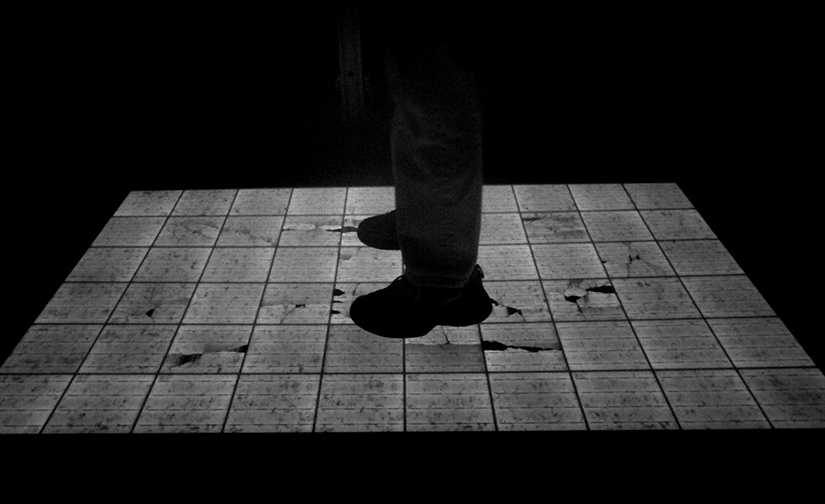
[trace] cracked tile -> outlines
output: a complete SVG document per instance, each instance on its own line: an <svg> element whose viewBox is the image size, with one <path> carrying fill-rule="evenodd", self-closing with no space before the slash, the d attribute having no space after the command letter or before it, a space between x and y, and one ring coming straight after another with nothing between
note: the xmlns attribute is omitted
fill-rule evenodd
<svg viewBox="0 0 825 504"><path fill-rule="evenodd" d="M531 245L541 279L568 279L603 278L607 276L593 244L583 244L559 244Z"/></svg>
<svg viewBox="0 0 825 504"><path fill-rule="evenodd" d="M774 367L800 367L815 366L813 362L779 318L737 318L735 319L710 319L708 323L737 368Z"/></svg>
<svg viewBox="0 0 825 504"><path fill-rule="evenodd" d="M347 215L344 219L342 230L341 247L363 247L367 246L357 237L357 227L367 218L371 217L371 215Z"/></svg>
<svg viewBox="0 0 825 504"><path fill-rule="evenodd" d="M706 317L753 317L776 316L768 304L746 276L683 277L682 281L702 313Z"/></svg>
<svg viewBox="0 0 825 504"><path fill-rule="evenodd" d="M285 219L280 239L279 246L338 246L343 232L342 217L338 216L290 216Z"/></svg>
<svg viewBox="0 0 825 504"><path fill-rule="evenodd" d="M210 248L167 248L151 248L135 276L133 281L138 282L166 281L177 282L198 282L211 252Z"/></svg>
<svg viewBox="0 0 825 504"><path fill-rule="evenodd" d="M249 247L239 248L219 248L215 247L202 275L202 281L209 282L237 283L242 282L266 282L275 252L274 248Z"/></svg>
<svg viewBox="0 0 825 504"><path fill-rule="evenodd" d="M732 370L696 370L660 371L656 373L682 429L769 429L770 425L736 371Z"/></svg>
<svg viewBox="0 0 825 504"><path fill-rule="evenodd" d="M349 316L349 310L352 303L356 298L384 288L389 285L385 282L379 283L336 283L333 293L331 317L330 324L354 324Z"/></svg>
<svg viewBox="0 0 825 504"><path fill-rule="evenodd" d="M527 243L527 240L519 213L496 213L494 214L482 214L482 219L480 240L480 244L490 245L491 244L504 244Z"/></svg>
<svg viewBox="0 0 825 504"><path fill-rule="evenodd" d="M619 278L657 276L672 276L676 275L665 256L656 242L625 242L623 243L599 243L595 244L596 249L601 258L603 266L611 278Z"/></svg>
<svg viewBox="0 0 825 504"><path fill-rule="evenodd" d="M183 191L136 191L130 192L114 214L116 216L169 216Z"/></svg>
<svg viewBox="0 0 825 504"><path fill-rule="evenodd" d="M196 246L205 246L210 247L215 244L226 217L216 216L208 216L206 217L170 217L167 221L156 240L155 246L191 247Z"/></svg>
<svg viewBox="0 0 825 504"><path fill-rule="evenodd" d="M95 282L127 282L131 280L149 249L145 248L110 248L89 248L67 278L66 282L78 282L82 281Z"/></svg>
<svg viewBox="0 0 825 504"><path fill-rule="evenodd" d="M91 245L94 247L107 246L128 246L132 247L139 246L151 246L159 232L165 222L165 217L112 217Z"/></svg>
<svg viewBox="0 0 825 504"><path fill-rule="evenodd" d="M180 327L162 365L161 373L239 373L243 361L248 349L253 326L184 326Z"/></svg>
<svg viewBox="0 0 825 504"><path fill-rule="evenodd" d="M138 415L154 379L153 376L96 375L88 376L79 375L75 377L43 430L44 433L63 433L70 434L93 433L129 433Z"/></svg>
<svg viewBox="0 0 825 504"><path fill-rule="evenodd" d="M405 375L406 381L406 405L407 431L495 431L491 399L486 375L482 373L440 374L426 374L410 373Z"/></svg>
<svg viewBox="0 0 825 504"><path fill-rule="evenodd" d="M676 183L632 183L624 185L638 209L655 209L678 208L693 208L693 206Z"/></svg>
<svg viewBox="0 0 825 504"><path fill-rule="evenodd" d="M646 241L654 239L638 212L634 211L600 211L596 212L582 212L582 217L589 232L593 242L638 241Z"/></svg>
<svg viewBox="0 0 825 504"><path fill-rule="evenodd" d="M570 369L576 371L607 370L644 370L650 367L630 325L628 321L589 321L568 323L557 322L556 326L561 344Z"/></svg>
<svg viewBox="0 0 825 504"><path fill-rule="evenodd" d="M718 239L697 210L644 210L639 212L642 216L656 240L714 239Z"/></svg>
<svg viewBox="0 0 825 504"><path fill-rule="evenodd" d="M151 390L134 428L134 433L192 433L221 432L228 410L238 376L234 375L170 375L160 374Z"/></svg>
<svg viewBox="0 0 825 504"><path fill-rule="evenodd" d="M241 246L264 247L273 247L278 244L284 217L278 216L255 216L251 217L228 217L218 238L217 246Z"/></svg>
<svg viewBox="0 0 825 504"><path fill-rule="evenodd" d="M176 325L125 325L109 325L104 329L86 357L80 370L81 373L115 373L138 374L153 374L158 372L177 329Z"/></svg>
<svg viewBox="0 0 825 504"><path fill-rule="evenodd" d="M779 429L800 428L825 428L825 377L819 369L815 368L798 369L740 370L742 377L774 427Z"/></svg>
<svg viewBox="0 0 825 504"><path fill-rule="evenodd" d="M483 323L510 322L536 322L552 320L540 281L486 281L482 284L493 302L493 312Z"/></svg>
<svg viewBox="0 0 825 504"><path fill-rule="evenodd" d="M719 344L707 324L704 320L656 320L654 321L633 321L632 324L651 365L655 369L702 368L731 368L732 364Z"/></svg>
<svg viewBox="0 0 825 504"><path fill-rule="evenodd" d="M73 373L78 370L84 358L102 329L103 325L32 325L0 368L1 373L49 374Z"/></svg>
<svg viewBox="0 0 825 504"><path fill-rule="evenodd" d="M288 215L343 215L347 188L343 187L335 188L299 188L293 189Z"/></svg>
<svg viewBox="0 0 825 504"><path fill-rule="evenodd" d="M47 375L0 375L0 434L37 434L46 422L72 379L72 375L51 374Z"/></svg>
<svg viewBox="0 0 825 504"><path fill-rule="evenodd" d="M577 206L581 210L619 210L634 209L634 206L624 188L621 184L570 184L569 187Z"/></svg>
<svg viewBox="0 0 825 504"><path fill-rule="evenodd" d="M320 373L326 345L327 325L306 325L300 326L286 325L284 326L258 326L254 329L243 368L243 373Z"/></svg>
<svg viewBox="0 0 825 504"><path fill-rule="evenodd" d="M629 319L665 319L688 318L701 318L700 314L687 292L677 278L645 278L641 279L614 279L613 284Z"/></svg>
<svg viewBox="0 0 825 504"><path fill-rule="evenodd" d="M270 282L334 282L336 263L338 259L338 249L331 247L319 247L283 248L279 247L276 251L269 279Z"/></svg>
<svg viewBox="0 0 825 504"><path fill-rule="evenodd" d="M496 373L489 376L497 424L500 431L541 431L564 430L585 430L587 426L569 373Z"/></svg>
<svg viewBox="0 0 825 504"><path fill-rule="evenodd" d="M405 362L404 372L485 372L485 366L478 326L459 327L436 326L429 334L422 337L405 340L404 350Z"/></svg>
<svg viewBox="0 0 825 504"><path fill-rule="evenodd" d="M228 416L224 432L230 433L245 432L312 432L320 382L320 375L241 375Z"/></svg>
<svg viewBox="0 0 825 504"><path fill-rule="evenodd" d="M105 323L127 286L125 283L64 283L58 290L38 317L34 323Z"/></svg>
<svg viewBox="0 0 825 504"><path fill-rule="evenodd" d="M348 215L354 214L377 215L383 214L395 209L395 188L392 186L384 187L351 187L347 189L347 200L345 213Z"/></svg>
<svg viewBox="0 0 825 504"><path fill-rule="evenodd" d="M235 197L237 191L233 189L224 189L220 190L186 190L180 198L172 214L176 216L187 215L203 216L210 215L227 215Z"/></svg>
<svg viewBox="0 0 825 504"><path fill-rule="evenodd" d="M513 187L521 212L575 211L576 207L573 199L566 185L514 185Z"/></svg>
<svg viewBox="0 0 825 504"><path fill-rule="evenodd" d="M483 185L482 210L483 213L501 212L518 212L519 210L511 185Z"/></svg>
<svg viewBox="0 0 825 504"><path fill-rule="evenodd" d="M292 190L288 188L271 188L267 189L243 189L239 190L236 196L230 212L231 215L285 215L286 213Z"/></svg>
<svg viewBox="0 0 825 504"><path fill-rule="evenodd" d="M664 395L651 371L583 371L572 373L581 404L591 430L638 430L678 429L678 425L668 405Z"/></svg>
<svg viewBox="0 0 825 504"><path fill-rule="evenodd" d="M368 247L341 247L337 276L337 282L383 282L390 283L402 274L402 259L401 252L396 250L381 250Z"/></svg>
<svg viewBox="0 0 825 504"><path fill-rule="evenodd" d="M170 324L179 323L195 290L195 284L173 283L132 283L128 288L112 314L110 323L145 324L162 323Z"/></svg>
<svg viewBox="0 0 825 504"><path fill-rule="evenodd" d="M330 313L331 299L335 293L332 284L299 283L283 284L267 284L258 317L258 324L325 324L329 321Z"/></svg>
<svg viewBox="0 0 825 504"><path fill-rule="evenodd" d="M327 373L390 373L403 371L403 339L387 338L378 336L370 333L354 325L334 325L330 326L323 371Z"/></svg>
<svg viewBox="0 0 825 504"><path fill-rule="evenodd" d="M626 316L610 281L603 279L595 279L591 280L545 281L543 283L553 317L556 321L612 320L627 320Z"/></svg>
<svg viewBox="0 0 825 504"><path fill-rule="evenodd" d="M259 305L264 288L264 284L200 284L196 290L183 322L187 324L251 324L255 322Z"/></svg>
<svg viewBox="0 0 825 504"><path fill-rule="evenodd" d="M528 324L498 324L481 326L482 338L484 342L482 346L487 364L487 370L491 373L497 372L530 371L562 371L567 369L561 345L555 328L552 323L532 323Z"/></svg>
<svg viewBox="0 0 825 504"><path fill-rule="evenodd" d="M315 431L320 432L347 432L402 431L404 426L403 376L399 374L348 374L344 375L324 375L321 386Z"/></svg>
<svg viewBox="0 0 825 504"><path fill-rule="evenodd" d="M577 242L591 242L579 212L553 212L551 213L525 213L521 216L530 244Z"/></svg>
<svg viewBox="0 0 825 504"><path fill-rule="evenodd" d="M525 245L479 245L477 263L482 267L486 280L533 280L538 278L529 246Z"/></svg>
<svg viewBox="0 0 825 504"><path fill-rule="evenodd" d="M676 271L680 276L689 275L732 275L744 273L719 240L691 240L689 241L660 241L659 244Z"/></svg>

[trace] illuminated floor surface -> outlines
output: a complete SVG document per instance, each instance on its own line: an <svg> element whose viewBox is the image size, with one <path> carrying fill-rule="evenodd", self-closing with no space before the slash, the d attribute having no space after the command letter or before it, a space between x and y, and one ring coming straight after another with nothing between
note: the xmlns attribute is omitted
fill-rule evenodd
<svg viewBox="0 0 825 504"><path fill-rule="evenodd" d="M495 304L493 314L481 325L463 328L438 327L425 337L406 340L384 339L362 331L347 318L349 303L359 295L384 287L402 273L401 252L365 248L354 231L362 219L394 208L393 188L260 189L138 192L129 195L0 369L0 433L427 431L431 430L790 429L825 427L825 379L676 184L486 186L479 262L485 274L484 284Z"/></svg>

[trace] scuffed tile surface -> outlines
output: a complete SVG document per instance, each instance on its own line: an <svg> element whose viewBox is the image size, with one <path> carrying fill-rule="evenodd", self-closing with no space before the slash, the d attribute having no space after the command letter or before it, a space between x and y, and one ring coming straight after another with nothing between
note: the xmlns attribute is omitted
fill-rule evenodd
<svg viewBox="0 0 825 504"><path fill-rule="evenodd" d="M801 367L814 366L813 362L779 318L738 318L736 319L710 319L708 323L737 368L772 367Z"/></svg>
<svg viewBox="0 0 825 504"><path fill-rule="evenodd" d="M264 287L264 284L200 284L196 291L184 318L184 323L191 324L254 324Z"/></svg>
<svg viewBox="0 0 825 504"><path fill-rule="evenodd" d="M181 195L183 191L138 191L129 193L114 215L118 216L168 216L172 211L174 207Z"/></svg>
<svg viewBox="0 0 825 504"><path fill-rule="evenodd" d="M180 322L194 293L196 284L188 283L137 283L129 285L111 317L110 322L117 323L140 324L164 323L168 324Z"/></svg>
<svg viewBox="0 0 825 504"><path fill-rule="evenodd" d="M660 241L659 244L679 276L690 275L735 275L744 273L719 240L692 240L690 241Z"/></svg>
<svg viewBox="0 0 825 504"><path fill-rule="evenodd" d="M172 215L178 216L183 215L203 216L208 215L227 215L235 197L237 190L228 189L226 190L185 190L174 210Z"/></svg>
<svg viewBox="0 0 825 504"><path fill-rule="evenodd" d="M495 324L481 326L484 354L489 372L540 371L553 371L568 370L555 327L550 323L532 323L530 324Z"/></svg>
<svg viewBox="0 0 825 504"><path fill-rule="evenodd" d="M532 248L539 273L542 279L571 279L594 278L604 278L606 274L593 244L561 244L533 245Z"/></svg>
<svg viewBox="0 0 825 504"><path fill-rule="evenodd" d="M337 282L384 282L388 284L402 274L402 257L400 251L392 250L381 250L368 247L341 247L338 265Z"/></svg>
<svg viewBox="0 0 825 504"><path fill-rule="evenodd" d="M630 319L700 318L700 314L684 287L677 278L644 278L640 279L613 279L613 285Z"/></svg>
<svg viewBox="0 0 825 504"><path fill-rule="evenodd" d="M225 217L219 216L212 216L200 217L194 216L192 217L170 217L167 221L156 240L155 246L190 247L210 247L214 245L225 221Z"/></svg>
<svg viewBox="0 0 825 504"><path fill-rule="evenodd" d="M106 246L151 246L159 232L165 222L165 217L112 217L91 245L95 247Z"/></svg>
<svg viewBox="0 0 825 504"><path fill-rule="evenodd" d="M481 229L480 244L490 245L491 244L504 244L527 243L527 239L522 224L519 214L515 213L496 213L494 214L482 214L482 222Z"/></svg>
<svg viewBox="0 0 825 504"><path fill-rule="evenodd" d="M328 329L326 325L299 326L291 325L283 326L258 326L254 329L243 368L243 373L321 373Z"/></svg>
<svg viewBox="0 0 825 504"><path fill-rule="evenodd" d="M320 375L242 375L239 380L232 404L228 416L224 432L312 432L320 382Z"/></svg>
<svg viewBox="0 0 825 504"><path fill-rule="evenodd" d="M590 238L581 217L578 212L550 212L546 213L522 213L522 221L530 244L577 242L589 242Z"/></svg>
<svg viewBox="0 0 825 504"><path fill-rule="evenodd" d="M601 211L597 212L583 212L582 217L589 232L593 242L638 241L652 240L653 238L638 212L632 211Z"/></svg>
<svg viewBox="0 0 825 504"><path fill-rule="evenodd" d="M478 326L458 327L436 326L430 333L422 337L408 339L404 341L405 372L485 372L485 366Z"/></svg>
<svg viewBox="0 0 825 504"><path fill-rule="evenodd" d="M604 322L596 321L589 322L561 323L556 324L561 344L570 369L575 371L596 370L641 370L650 368L629 322L625 321Z"/></svg>
<svg viewBox="0 0 825 504"><path fill-rule="evenodd" d="M652 372L646 371L613 371L597 372L576 372L572 374L590 429L597 430L678 429L678 425Z"/></svg>
<svg viewBox="0 0 825 504"><path fill-rule="evenodd" d="M712 239L716 239L716 236L701 216L696 210L644 210L640 213L656 240Z"/></svg>
<svg viewBox="0 0 825 504"><path fill-rule="evenodd" d="M771 427L735 370L682 370L680 371L660 371L656 373L682 429L764 429Z"/></svg>
<svg viewBox="0 0 825 504"><path fill-rule="evenodd" d="M73 373L77 371L101 330L102 326L98 325L33 325L27 332L0 368L0 373L52 374Z"/></svg>
<svg viewBox="0 0 825 504"><path fill-rule="evenodd" d="M285 215L288 205L292 190L287 188L275 188L271 189L243 189L239 190L236 196L230 212L231 215Z"/></svg>
<svg viewBox="0 0 825 504"><path fill-rule="evenodd" d="M538 278L529 245L480 245L478 253L478 264L482 267L486 280L530 280Z"/></svg>
<svg viewBox="0 0 825 504"><path fill-rule="evenodd" d="M29 434L38 433L46 422L68 385L73 376L60 374L50 374L48 375L0 375L0 434Z"/></svg>
<svg viewBox="0 0 825 504"><path fill-rule="evenodd" d="M161 372L166 373L239 373L243 361L248 349L252 326L184 326L179 329L164 361Z"/></svg>
<svg viewBox="0 0 825 504"><path fill-rule="evenodd" d="M487 378L484 373L450 374L423 374L407 373L406 378L406 405L407 431L495 431L492 407Z"/></svg>
<svg viewBox="0 0 825 504"><path fill-rule="evenodd" d="M80 373L109 373L152 374L157 373L177 329L175 325L152 326L142 325L109 325L103 330L80 368Z"/></svg>
<svg viewBox="0 0 825 504"><path fill-rule="evenodd" d="M302 216L288 216L284 221L280 239L279 246L337 246L341 240L342 216Z"/></svg>
<svg viewBox="0 0 825 504"><path fill-rule="evenodd" d="M576 207L572 197L566 185L513 185L520 212L576 211Z"/></svg>
<svg viewBox="0 0 825 504"><path fill-rule="evenodd" d="M183 433L187 432L206 433L221 433L238 376L220 375L161 375L157 377L135 426L134 433Z"/></svg>
<svg viewBox="0 0 825 504"><path fill-rule="evenodd" d="M217 246L242 246L265 247L275 247L278 243L284 218L280 216L252 216L248 217L227 217L218 239Z"/></svg>
<svg viewBox="0 0 825 504"><path fill-rule="evenodd" d="M329 321L331 301L334 294L333 284L307 283L277 283L266 286L257 321L258 324L324 324Z"/></svg>
<svg viewBox="0 0 825 504"><path fill-rule="evenodd" d="M377 215L389 212L395 208L395 188L391 186L386 187L374 187L348 188L347 192L346 215L354 214Z"/></svg>
<svg viewBox="0 0 825 504"><path fill-rule="evenodd" d="M482 210L483 213L501 212L518 212L518 208L512 187L509 185L486 185L483 187Z"/></svg>
<svg viewBox="0 0 825 504"><path fill-rule="evenodd" d="M263 282L267 280L275 251L275 248L250 248L215 248L206 266L201 281L206 282L221 282L225 283L244 282Z"/></svg>
<svg viewBox="0 0 825 504"><path fill-rule="evenodd" d="M276 251L269 278L269 282L332 282L334 279L338 249L331 247L319 247L283 248L279 247Z"/></svg>
<svg viewBox="0 0 825 504"><path fill-rule="evenodd" d="M818 368L799 369L740 370L742 377L774 427L782 429L795 428L825 428L825 377Z"/></svg>
<svg viewBox="0 0 825 504"><path fill-rule="evenodd" d="M107 248L89 248L69 275L66 281L73 282L127 282L131 280L141 263L149 248Z"/></svg>
<svg viewBox="0 0 825 504"><path fill-rule="evenodd" d="M288 211L288 215L340 215L344 213L344 205L347 189L343 187L338 188L294 188Z"/></svg>
<svg viewBox="0 0 825 504"><path fill-rule="evenodd" d="M354 325L345 325L330 326L324 366L324 373L391 373L403 371L403 339L381 337L368 332Z"/></svg>
<svg viewBox="0 0 825 504"><path fill-rule="evenodd" d="M346 375L324 375L322 379L315 430L319 432L345 432L402 431L404 427L404 419L403 374L348 374Z"/></svg>
<svg viewBox="0 0 825 504"><path fill-rule="evenodd" d="M569 374L565 373L490 373L490 383L498 430L503 431L585 430L586 426L583 414Z"/></svg>
<svg viewBox="0 0 825 504"><path fill-rule="evenodd" d="M656 242L626 242L622 243L596 243L595 246L605 269L611 278L628 278L656 276L675 276L676 274Z"/></svg>
<svg viewBox="0 0 825 504"><path fill-rule="evenodd" d="M638 209L654 209L677 208L694 208L688 199L677 185L673 183L631 183L624 185Z"/></svg>
<svg viewBox="0 0 825 504"><path fill-rule="evenodd" d="M579 280L544 281L543 283L553 318L558 321L603 320L626 320L627 318L620 302L610 281L601 279Z"/></svg>
<svg viewBox="0 0 825 504"><path fill-rule="evenodd" d="M484 281L483 286L493 302L493 312L483 323L508 322L529 322L550 321L552 317L541 286L540 281Z"/></svg>
<svg viewBox="0 0 825 504"><path fill-rule="evenodd" d="M776 316L773 311L765 300L746 276L686 277L682 279L688 291L705 317L745 317Z"/></svg>
<svg viewBox="0 0 825 504"><path fill-rule="evenodd" d="M43 430L44 433L126 433L130 432L155 377L136 375L129 376L119 375L90 375L75 377Z"/></svg>
<svg viewBox="0 0 825 504"><path fill-rule="evenodd" d="M628 195L621 184L571 184L569 187L578 208L585 211L592 210L620 210L633 209L634 207Z"/></svg>
<svg viewBox="0 0 825 504"><path fill-rule="evenodd" d="M203 270L211 253L212 249L208 248L151 248L136 274L133 281L142 282L162 281L167 282L197 282L200 278Z"/></svg>
<svg viewBox="0 0 825 504"><path fill-rule="evenodd" d="M105 323L127 286L125 283L64 283L58 290L38 317L35 323Z"/></svg>
<svg viewBox="0 0 825 504"><path fill-rule="evenodd" d="M652 321L633 321L632 324L653 369L703 368L730 368L732 365L725 352L719 344L707 324L704 320L656 320Z"/></svg>

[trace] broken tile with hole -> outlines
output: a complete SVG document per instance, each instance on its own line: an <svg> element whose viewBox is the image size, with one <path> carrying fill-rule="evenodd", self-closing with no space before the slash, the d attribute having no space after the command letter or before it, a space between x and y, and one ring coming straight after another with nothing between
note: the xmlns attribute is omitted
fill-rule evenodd
<svg viewBox="0 0 825 504"><path fill-rule="evenodd" d="M638 342L631 326L628 321L587 321L585 322L557 322L556 326L561 344L570 369L576 371L605 370L637 370L650 369L646 358Z"/></svg>
<svg viewBox="0 0 825 504"><path fill-rule="evenodd" d="M133 247L125 248L89 248L67 278L66 282L127 282L131 280L149 249Z"/></svg>
<svg viewBox="0 0 825 504"><path fill-rule="evenodd" d="M529 246L525 245L480 245L478 251L478 264L482 267L485 280L533 280L538 278Z"/></svg>
<svg viewBox="0 0 825 504"><path fill-rule="evenodd" d="M191 326L183 325L179 329L164 361L161 369L162 373L239 373L243 361L248 349L252 326Z"/></svg>
<svg viewBox="0 0 825 504"><path fill-rule="evenodd" d="M269 275L275 248L249 247L215 247L203 273L201 281L208 282L234 283L239 282L266 282Z"/></svg>
<svg viewBox="0 0 825 504"><path fill-rule="evenodd" d="M127 283L64 283L58 290L37 318L35 323L105 323L127 286Z"/></svg>
<svg viewBox="0 0 825 504"><path fill-rule="evenodd" d="M49 374L72 373L77 371L101 330L102 325L32 325L0 368L1 373Z"/></svg>
<svg viewBox="0 0 825 504"><path fill-rule="evenodd" d="M324 324L329 321L330 313L330 300L334 294L333 284L307 283L279 283L275 284L267 284L262 301L257 321L258 324Z"/></svg>
<svg viewBox="0 0 825 504"><path fill-rule="evenodd" d="M200 246L209 247L214 246L226 217L216 216L199 217L195 216L192 217L170 217L167 221L156 240L155 246L190 247Z"/></svg>
<svg viewBox="0 0 825 504"><path fill-rule="evenodd" d="M481 326L482 338L482 347L489 372L536 371L552 371L567 370L560 342L555 328L552 323L532 323L528 324L498 324Z"/></svg>
<svg viewBox="0 0 825 504"><path fill-rule="evenodd" d="M341 216L286 216L280 238L279 246L298 246L302 247L317 246L339 246L343 229Z"/></svg>
<svg viewBox="0 0 825 504"><path fill-rule="evenodd" d="M744 369L739 372L774 427L779 429L802 428L811 428L820 429L825 428L825 377L818 368L802 368L800 369Z"/></svg>
<svg viewBox="0 0 825 504"><path fill-rule="evenodd" d="M384 187L351 187L347 189L346 215L358 214L362 214L370 216L383 214L391 211L395 209L395 188L391 186Z"/></svg>
<svg viewBox="0 0 825 504"><path fill-rule="evenodd" d="M482 213L505 212L518 212L519 210L511 185L484 185L483 189L482 204Z"/></svg>
<svg viewBox="0 0 825 504"><path fill-rule="evenodd" d="M288 215L342 215L344 212L344 206L347 188L343 187L335 188L297 188L293 190L288 211Z"/></svg>
<svg viewBox="0 0 825 504"><path fill-rule="evenodd" d="M224 432L230 433L245 432L255 433L274 432L312 432L320 382L320 375L242 375L239 380L227 419Z"/></svg>
<svg viewBox="0 0 825 504"><path fill-rule="evenodd" d="M678 425L656 380L651 371L579 371L572 374L590 430L645 430L678 429Z"/></svg>
<svg viewBox="0 0 825 504"><path fill-rule="evenodd" d="M127 246L131 247L142 246L151 246L165 222L165 217L112 217L100 233L92 244L93 247L112 246Z"/></svg>
<svg viewBox="0 0 825 504"><path fill-rule="evenodd" d="M572 280L566 280L544 281L543 284L554 321L609 320L623 320L627 319L614 289L609 280L601 279L581 280L576 279Z"/></svg>
<svg viewBox="0 0 825 504"><path fill-rule="evenodd" d="M590 238L579 213L575 212L549 212L545 213L522 213L522 221L530 244L577 242L589 242Z"/></svg>
<svg viewBox="0 0 825 504"><path fill-rule="evenodd" d="M587 211L592 210L628 210L634 208L633 204L630 199L624 188L621 184L570 184L569 187L577 206L579 210Z"/></svg>
<svg viewBox="0 0 825 504"><path fill-rule="evenodd" d="M276 251L269 277L269 282L330 282L334 280L336 265L338 258L338 249L333 247L297 247L283 248L279 247Z"/></svg>
<svg viewBox="0 0 825 504"><path fill-rule="evenodd" d="M266 189L242 189L238 191L229 215L275 215L282 216L286 214L287 209L292 190L288 188L270 188Z"/></svg>
<svg viewBox="0 0 825 504"><path fill-rule="evenodd" d="M744 273L719 240L690 240L688 241L660 241L659 244L676 271L680 276L691 275L735 275Z"/></svg>
<svg viewBox="0 0 825 504"><path fill-rule="evenodd" d="M115 323L138 324L172 324L180 322L195 290L195 284L187 283L132 283L128 288L112 314L110 322Z"/></svg>
<svg viewBox="0 0 825 504"><path fill-rule="evenodd" d="M815 366L813 362L780 319L773 317L758 318L709 319L708 323L728 355L737 368L776 367L800 367Z"/></svg>
<svg viewBox="0 0 825 504"><path fill-rule="evenodd" d="M79 373L114 373L137 374L153 374L158 372L178 326L174 325L107 325L86 357Z"/></svg>
<svg viewBox="0 0 825 504"><path fill-rule="evenodd" d="M621 243L599 243L595 244L596 249L601 258L603 266L611 278L628 278L654 276L672 276L676 275L656 242L625 242Z"/></svg>
<svg viewBox="0 0 825 504"><path fill-rule="evenodd" d="M679 240L702 239L718 239L697 210L641 210L640 213L656 240Z"/></svg>
<svg viewBox="0 0 825 504"><path fill-rule="evenodd" d="M617 242L648 241L654 239L638 212L634 211L597 211L595 212L585 212L581 214L593 242Z"/></svg>
<svg viewBox="0 0 825 504"><path fill-rule="evenodd" d="M34 434L39 433L63 394L72 378L71 374L50 374L46 375L0 375L0 434Z"/></svg>
<svg viewBox="0 0 825 504"><path fill-rule="evenodd" d="M316 432L369 432L388 431L401 432L404 428L404 419L403 374L335 374L323 376L317 411Z"/></svg>
<svg viewBox="0 0 825 504"><path fill-rule="evenodd" d="M723 348L719 344L710 328L704 320L640 320L632 322L638 338L651 364L654 369L711 368L730 368L732 365Z"/></svg>
<svg viewBox="0 0 825 504"><path fill-rule="evenodd" d="M354 325L335 325L330 327L324 362L324 373L390 373L403 371L403 339L381 337L368 332Z"/></svg>
<svg viewBox="0 0 825 504"><path fill-rule="evenodd" d="M552 320L540 281L485 281L483 285L493 303L493 311L483 323L510 322L535 322Z"/></svg>
<svg viewBox="0 0 825 504"><path fill-rule="evenodd" d="M238 377L237 375L181 375L159 374L151 390L134 428L135 433L217 433L222 431L224 423Z"/></svg>
<svg viewBox="0 0 825 504"><path fill-rule="evenodd" d="M327 325L306 325L258 326L254 329L243 367L243 373L320 373L326 345Z"/></svg>
<svg viewBox="0 0 825 504"><path fill-rule="evenodd" d="M569 373L494 373L489 375L492 398L495 409L496 421L499 431L543 431L566 430L586 430L586 423Z"/></svg>
<svg viewBox="0 0 825 504"><path fill-rule="evenodd" d="M638 279L613 279L613 285L629 318L634 319L666 319L689 318L701 318L700 314L687 292L678 278L640 278Z"/></svg>
<svg viewBox="0 0 825 504"><path fill-rule="evenodd" d="M129 433L138 415L154 379L152 375L116 375L112 376L86 375L78 375L72 382L43 430L44 433L61 433L70 434L93 433Z"/></svg>
<svg viewBox="0 0 825 504"><path fill-rule="evenodd" d="M264 284L201 284L197 288L184 318L184 323L189 324L251 324L255 322L261 298L264 288Z"/></svg>
<svg viewBox="0 0 825 504"><path fill-rule="evenodd" d="M273 247L278 244L284 217L280 216L246 216L242 217L227 217L217 242L217 247L230 246Z"/></svg>
<svg viewBox="0 0 825 504"><path fill-rule="evenodd" d="M341 247L338 265L337 282L384 282L388 284L402 274L402 259L401 252L396 250L381 250L368 247Z"/></svg>
<svg viewBox="0 0 825 504"><path fill-rule="evenodd" d="M481 346L478 325L463 327L436 326L430 333L422 337L405 339L405 372L485 372L485 364Z"/></svg>
<svg viewBox="0 0 825 504"><path fill-rule="evenodd" d="M745 275L732 276L683 277L682 281L701 312L706 317L770 317L776 315L766 301Z"/></svg>
<svg viewBox="0 0 825 504"><path fill-rule="evenodd" d="M482 214L480 244L488 245L495 244L506 244L527 243L527 240L519 213L496 213L494 214Z"/></svg>
<svg viewBox="0 0 825 504"><path fill-rule="evenodd" d="M198 282L211 252L211 248L162 248L151 248L134 277L133 282L140 282L167 281L174 282Z"/></svg>
<svg viewBox="0 0 825 504"><path fill-rule="evenodd" d="M728 370L681 370L657 371L657 377L682 429L688 430L697 429L769 429L770 425L740 377L734 369Z"/></svg>
<svg viewBox="0 0 825 504"><path fill-rule="evenodd" d="M593 244L589 243L582 243L578 244L559 244L531 245L541 279L567 279L604 278L606 274Z"/></svg>
<svg viewBox="0 0 825 504"><path fill-rule="evenodd" d="M169 216L183 191L136 191L130 192L114 214L116 216Z"/></svg>
<svg viewBox="0 0 825 504"><path fill-rule="evenodd" d="M220 190L186 190L180 198L172 214L176 216L187 215L197 216L218 215L227 215L235 197L237 191L233 189L224 189Z"/></svg>
<svg viewBox="0 0 825 504"><path fill-rule="evenodd" d="M521 213L523 212L575 211L576 207L573 199L566 185L514 185L513 187Z"/></svg>
<svg viewBox="0 0 825 504"><path fill-rule="evenodd" d="M491 431L495 430L491 399L486 375L482 373L438 374L406 373L406 422L407 431Z"/></svg>
<svg viewBox="0 0 825 504"><path fill-rule="evenodd" d="M629 183L624 186L638 209L646 209L693 208L693 206L677 184L673 183Z"/></svg>

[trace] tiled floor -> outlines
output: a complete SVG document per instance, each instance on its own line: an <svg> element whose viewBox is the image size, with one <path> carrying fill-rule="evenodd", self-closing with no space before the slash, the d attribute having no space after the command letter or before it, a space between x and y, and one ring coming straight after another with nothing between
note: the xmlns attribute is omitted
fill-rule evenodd
<svg viewBox="0 0 825 504"><path fill-rule="evenodd" d="M485 285L495 303L493 314L481 325L463 328L438 327L425 337L407 340L384 339L362 331L347 316L353 298L385 286L402 272L401 254L364 247L354 232L362 219L394 208L393 188L262 189L138 192L130 194L0 369L0 433L171 432L479 431L650 429L796 429L825 427L825 379L676 184L486 186L479 261L485 273Z"/></svg>

